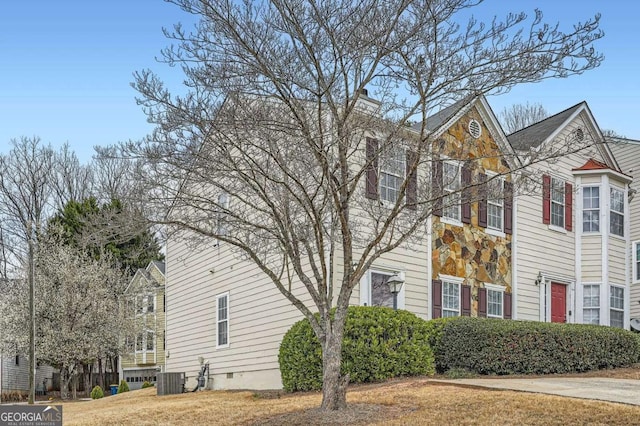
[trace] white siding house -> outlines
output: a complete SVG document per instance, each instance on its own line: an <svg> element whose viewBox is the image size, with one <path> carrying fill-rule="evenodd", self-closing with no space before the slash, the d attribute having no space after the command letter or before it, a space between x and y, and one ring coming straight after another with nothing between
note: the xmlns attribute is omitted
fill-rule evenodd
<svg viewBox="0 0 640 426"><path fill-rule="evenodd" d="M611 151L613 152L623 172L634 177L629 195L629 205L630 241L629 254L625 255L629 258L631 264L630 305L630 317L640 319L640 193L640 141L621 138L610 138L608 140Z"/></svg>
<svg viewBox="0 0 640 426"><path fill-rule="evenodd" d="M515 161L510 145L485 99L480 97L455 104L432 117L426 123L440 147L433 167L418 172L433 179L433 184L446 190L456 178L467 184L487 179L500 195L480 202L455 202L441 206L420 232L425 237L409 246L401 246L376 260L350 298L353 305L390 305L389 292L383 284L390 275L399 274L406 281L397 299L399 308L406 309L425 319L454 315L488 316L510 318L512 314L513 270L511 259L513 224L511 191L510 162ZM209 388L278 388L282 387L277 357L280 343L285 332L303 316L280 292L263 272L222 242L201 240L184 232L171 235L167 243L166 260L166 371L171 372L186 372L188 389L193 387L202 361L209 363ZM363 181L363 193L380 204L388 189L378 177L385 170L374 170L376 178ZM292 288L301 301L314 310L309 296L299 283L292 282ZM363 152L377 142L372 134L363 144ZM451 154L462 147L469 157L457 158ZM337 251L334 270L341 271L342 257ZM342 278L336 272L334 285ZM455 193L445 200L455 200Z"/></svg>
<svg viewBox="0 0 640 426"><path fill-rule="evenodd" d="M566 110L510 135L509 139L515 149L522 153L525 162L534 160L537 152L550 152L559 147L586 142L590 147L577 151L562 152L552 161L537 162L528 168L529 176L534 184L534 189L517 197L516 208L517 237L516 243L517 318L521 319L550 322L589 323L629 328L630 275L628 258L625 254L630 241L628 186L632 178L621 172L586 103L582 102Z"/></svg>

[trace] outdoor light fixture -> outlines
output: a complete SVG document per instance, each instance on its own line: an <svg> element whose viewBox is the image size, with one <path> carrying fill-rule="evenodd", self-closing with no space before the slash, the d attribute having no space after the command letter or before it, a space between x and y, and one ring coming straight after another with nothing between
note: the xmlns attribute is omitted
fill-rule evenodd
<svg viewBox="0 0 640 426"><path fill-rule="evenodd" d="M539 286L540 285L543 283L543 278L541 272L539 271L538 275L535 281L535 285Z"/></svg>
<svg viewBox="0 0 640 426"><path fill-rule="evenodd" d="M393 296L393 309L397 311L397 296L401 289L404 283L404 280L400 274L401 273L396 273L390 277L387 281L387 285L389 286L389 289Z"/></svg>

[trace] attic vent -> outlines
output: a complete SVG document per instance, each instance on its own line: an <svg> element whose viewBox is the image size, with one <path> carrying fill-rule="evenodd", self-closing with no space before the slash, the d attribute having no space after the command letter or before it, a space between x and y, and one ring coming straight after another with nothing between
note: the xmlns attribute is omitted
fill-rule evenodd
<svg viewBox="0 0 640 426"><path fill-rule="evenodd" d="M577 128L575 132L576 139L579 141L583 141L584 139L584 133L582 129L581 128Z"/></svg>
<svg viewBox="0 0 640 426"><path fill-rule="evenodd" d="M478 121L476 120L471 120L468 127L469 131L469 132L473 138L479 138L481 134L481 127Z"/></svg>

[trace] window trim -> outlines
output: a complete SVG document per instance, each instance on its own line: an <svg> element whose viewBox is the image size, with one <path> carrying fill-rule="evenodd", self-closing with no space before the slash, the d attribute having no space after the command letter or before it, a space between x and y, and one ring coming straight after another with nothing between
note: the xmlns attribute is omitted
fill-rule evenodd
<svg viewBox="0 0 640 426"><path fill-rule="evenodd" d="M587 324L592 324L597 325L590 322L585 322L584 315L586 309L594 310L598 311L598 325L602 325L602 300L601 289L602 283L598 282L582 282L582 323ZM586 306L585 303L584 291L585 287L597 287L598 305L594 306Z"/></svg>
<svg viewBox="0 0 640 426"><path fill-rule="evenodd" d="M632 242L632 261L633 259L632 268L632 283L640 283L640 240L635 240L637 241Z"/></svg>
<svg viewBox="0 0 640 426"><path fill-rule="evenodd" d="M442 282L441 299L441 318L446 318L445 311L453 312L453 309L447 308L445 306L445 285L450 284L457 285L458 289L457 313L454 317L462 316L462 285L464 282L464 278L457 277L448 275L444 275L440 274L438 279Z"/></svg>
<svg viewBox="0 0 640 426"><path fill-rule="evenodd" d="M601 185L595 185L589 184L582 187L582 195L581 199L582 213L582 234L588 234L595 235L601 233L601 198ZM594 189L594 188L598 189L598 204L597 208L585 208L585 189ZM586 211L593 212L597 212L598 222L598 230L585 230L585 224L590 222L585 222L585 215L584 215ZM592 199L592 197L589 198Z"/></svg>
<svg viewBox="0 0 640 426"><path fill-rule="evenodd" d="M463 226L462 217L462 168L463 164L461 161L448 159L442 159L442 180L440 183L442 187L442 209L441 222L447 223L452 225L459 226ZM445 169L447 165L453 166L457 168L456 179L457 177L457 189L449 190L445 181L446 175ZM446 200L451 194L455 194L458 198L458 205L446 206ZM447 209L451 209L456 207L458 219L447 215Z"/></svg>
<svg viewBox="0 0 640 426"><path fill-rule="evenodd" d="M619 328L625 328L624 320L625 316L625 300L627 296L625 291L625 287L621 285L615 284L609 284L608 288L609 292L608 291L609 319L609 327L618 327L611 324L611 312L613 311L622 313L622 323ZM613 287L622 291L622 308L615 308L612 306L611 299L613 295Z"/></svg>
<svg viewBox="0 0 640 426"><path fill-rule="evenodd" d="M486 312L487 318L495 318L504 319L504 298L506 290L504 286L494 284L486 283L485 282L484 287L486 290ZM490 310L489 308L490 304L489 295L490 292L500 293L500 307L501 313L500 315L490 314Z"/></svg>
<svg viewBox="0 0 640 426"><path fill-rule="evenodd" d="M215 321L216 325L215 329L216 335L216 349L228 348L230 344L230 333L229 296L229 292L225 292L217 295L216 300ZM222 322L226 322L226 343L221 345L219 342L219 324L224 323ZM220 315L220 300L226 298L226 317L223 321L219 319Z"/></svg>
<svg viewBox="0 0 640 426"><path fill-rule="evenodd" d="M388 155L381 155L381 159L379 161L378 182L377 183L378 187L379 201L384 204L393 205L405 195L400 190L406 177L407 169L407 152L406 148L399 146L401 147L393 147L390 151L386 153ZM398 179L399 186L394 188L388 187L384 187L390 189L397 193L396 199L392 200L385 199L383 196L383 175L393 176L391 177ZM385 170L385 165L389 165L391 161L395 162L399 160L400 164L399 170L402 172L399 174L389 171L389 169ZM394 157L390 157L392 153Z"/></svg>
<svg viewBox="0 0 640 426"><path fill-rule="evenodd" d="M397 296L397 305L398 309L404 309L405 305L406 272L402 268L383 265L379 266L372 266L363 276L360 281L360 306L373 306L371 300L372 296L371 279L371 275L374 273L391 276L397 273L405 282Z"/></svg>
<svg viewBox="0 0 640 426"><path fill-rule="evenodd" d="M609 232L611 236L621 238L625 238L625 197L624 190L616 186L610 185L609 210ZM618 215L622 217L622 234L618 234L613 231L612 226L612 222L614 214ZM620 193L622 197L622 211L614 210L612 200L614 191Z"/></svg>

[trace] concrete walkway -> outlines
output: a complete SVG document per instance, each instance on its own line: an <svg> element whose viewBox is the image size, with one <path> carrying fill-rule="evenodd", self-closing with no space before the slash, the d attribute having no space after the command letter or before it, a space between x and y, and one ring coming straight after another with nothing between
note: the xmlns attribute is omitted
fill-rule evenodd
<svg viewBox="0 0 640 426"><path fill-rule="evenodd" d="M489 378L485 379L434 380L438 382L457 385L474 386L497 389L549 394L570 397L615 402L636 405L640 405L640 380L626 379L596 378L537 378L533 379L511 378Z"/></svg>

